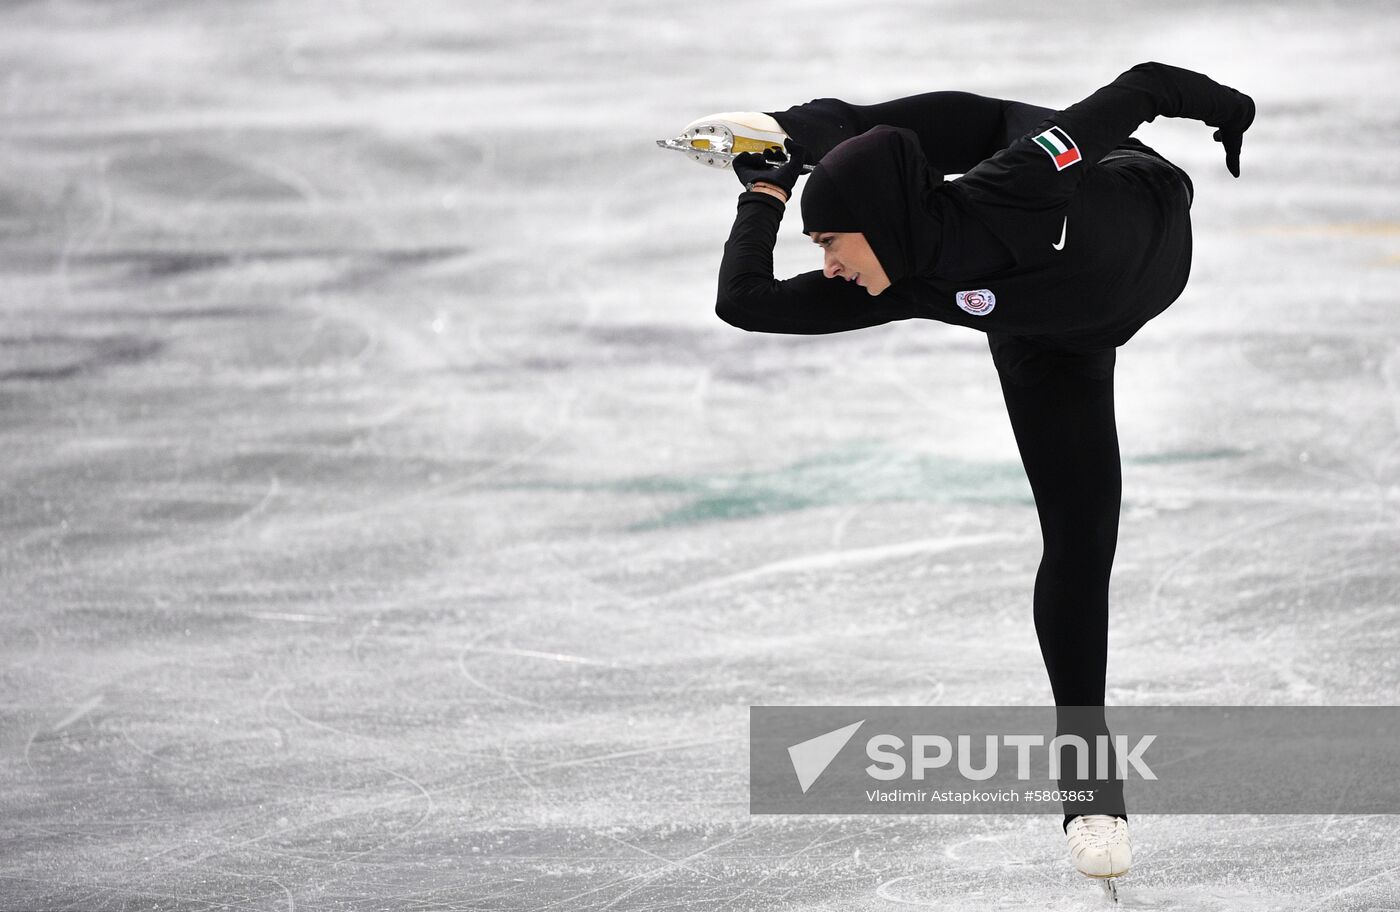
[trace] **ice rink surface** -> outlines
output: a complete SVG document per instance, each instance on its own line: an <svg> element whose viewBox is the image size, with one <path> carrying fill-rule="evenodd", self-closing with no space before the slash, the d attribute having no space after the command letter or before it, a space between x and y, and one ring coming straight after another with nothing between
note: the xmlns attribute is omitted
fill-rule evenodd
<svg viewBox="0 0 1400 912"><path fill-rule="evenodd" d="M713 316L715 274L738 183L651 145L712 110L777 109L823 95L865 103L940 88L1067 106L1143 59L1185 65L1253 94L1260 108L1235 182L1203 125L1160 121L1138 133L1195 177L1196 264L1187 293L1120 352L1117 390L1126 492L1114 591L1108 700L1116 704L1397 704L1400 690L1400 10L1394 3L1016 3L249 3L31 2L0 6L0 682L0 909L708 910L1099 909L1100 891L1069 868L1056 817L750 817L747 806L747 707L756 704L1046 704L1051 699L1030 621L1039 532L982 335L922 320L827 337L758 336ZM1135 869L1122 883L1123 908L1212 912L1400 909L1400 817L1134 817ZM819 265L790 217L777 256L785 275Z"/></svg>

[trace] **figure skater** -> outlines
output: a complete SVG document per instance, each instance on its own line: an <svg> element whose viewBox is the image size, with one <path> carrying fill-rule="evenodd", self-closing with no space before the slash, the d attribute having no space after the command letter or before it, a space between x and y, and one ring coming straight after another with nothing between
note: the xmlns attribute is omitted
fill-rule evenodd
<svg viewBox="0 0 1400 912"><path fill-rule="evenodd" d="M713 115L692 123L683 134L694 157L733 169L745 187L720 266L716 312L725 322L749 331L807 334L842 332L912 318L934 319L986 332L1017 445L1035 500L1044 545L1033 594L1034 622L1057 708L1090 707L1090 721L1060 715L1059 731L1103 732L1110 576L1119 525L1121 473L1112 388L1116 350L1182 293L1190 271L1192 182L1185 172L1129 134L1157 116L1192 118L1215 127L1230 173L1238 178L1242 136L1256 116L1252 98L1200 74L1159 63L1143 63L1064 111L959 92L934 92L865 107L826 97L780 112ZM1127 873L1132 854L1120 782L1103 789L1095 803L1066 802L1064 826L1074 866L1089 877L1112 878ZM772 257L777 230L798 177L811 168L801 199L802 229L822 251L825 268L784 280L774 279Z"/></svg>

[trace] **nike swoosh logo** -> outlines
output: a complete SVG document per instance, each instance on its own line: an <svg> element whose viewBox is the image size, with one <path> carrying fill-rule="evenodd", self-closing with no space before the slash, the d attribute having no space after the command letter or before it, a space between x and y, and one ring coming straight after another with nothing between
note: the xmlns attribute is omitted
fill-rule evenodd
<svg viewBox="0 0 1400 912"><path fill-rule="evenodd" d="M1067 225L1067 218L1066 216L1062 225L1062 232L1058 243L1051 245L1057 251L1062 250L1065 244Z"/></svg>

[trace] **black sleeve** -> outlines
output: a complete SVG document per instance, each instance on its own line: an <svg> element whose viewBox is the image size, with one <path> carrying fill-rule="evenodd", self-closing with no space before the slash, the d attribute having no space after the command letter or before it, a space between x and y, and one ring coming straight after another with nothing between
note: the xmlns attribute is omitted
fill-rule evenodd
<svg viewBox="0 0 1400 912"><path fill-rule="evenodd" d="M841 142L882 124L912 130L918 137L923 152L937 172L944 174L963 173L994 154L1053 112L1046 108L956 91L938 91L871 105L856 105L833 98L822 98L772 114L786 133L807 150L809 159L814 163Z"/></svg>
<svg viewBox="0 0 1400 912"><path fill-rule="evenodd" d="M750 331L795 334L824 334L861 328L922 315L908 300L889 290L879 296L871 296L862 287L840 280L826 278L821 271L808 272L787 280L774 279L772 254L785 204L765 193L745 192L740 195L734 224L725 247L720 271L716 314L728 324Z"/></svg>
<svg viewBox="0 0 1400 912"><path fill-rule="evenodd" d="M1162 116L1196 119L1215 127L1239 120L1250 102L1247 96L1197 73L1158 63L1142 63L1125 72L1114 81L1068 109L1054 113L1039 124L1035 133L1023 137L965 174L956 184L961 192L982 203L1025 209L1053 207L1069 198L1088 169L1120 144L1141 124Z"/></svg>

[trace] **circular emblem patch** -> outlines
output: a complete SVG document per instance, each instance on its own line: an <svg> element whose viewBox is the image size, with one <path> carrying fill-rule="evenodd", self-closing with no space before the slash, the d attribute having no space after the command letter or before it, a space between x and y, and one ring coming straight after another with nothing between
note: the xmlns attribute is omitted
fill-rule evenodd
<svg viewBox="0 0 1400 912"><path fill-rule="evenodd" d="M979 316L986 315L992 311L996 302L995 295L988 288L968 291L960 291L955 294L956 302L959 307L968 313Z"/></svg>

